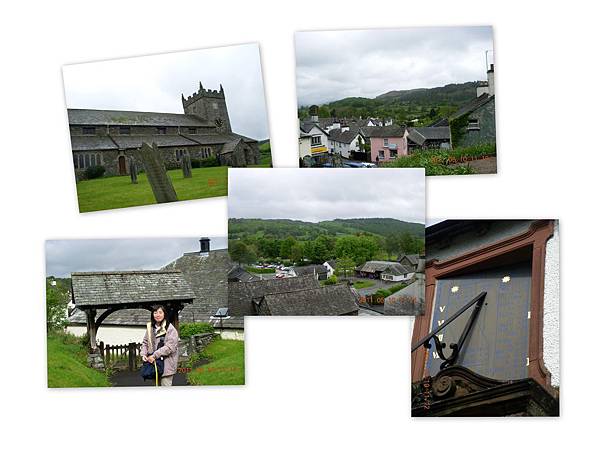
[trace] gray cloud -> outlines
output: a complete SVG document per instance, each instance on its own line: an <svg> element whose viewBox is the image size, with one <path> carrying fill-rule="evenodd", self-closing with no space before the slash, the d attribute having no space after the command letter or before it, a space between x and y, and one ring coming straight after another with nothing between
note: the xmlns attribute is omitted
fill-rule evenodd
<svg viewBox="0 0 600 450"><path fill-rule="evenodd" d="M390 169L380 170L358 169L229 169L229 190L228 205L230 218L294 219L313 222L338 218L364 218L369 217L392 218L414 222L425 223L425 178L423 169Z"/></svg>
<svg viewBox="0 0 600 450"><path fill-rule="evenodd" d="M181 94L187 96L198 90L200 80L206 89L218 89L221 83L224 88L233 131L258 139L268 138L269 134L259 50L257 43L233 46L120 59L63 66L63 75L67 108L107 109L182 113Z"/></svg>
<svg viewBox="0 0 600 450"><path fill-rule="evenodd" d="M90 239L52 240L46 241L46 276L69 277L71 272L129 270L144 270L159 269L187 252L200 251L199 238L153 238L151 239ZM227 239L223 237L211 237L211 249L218 249L227 248Z"/></svg>
<svg viewBox="0 0 600 450"><path fill-rule="evenodd" d="M486 76L485 51L493 49L492 27L449 27L338 31L298 32L295 36L298 105L321 104L347 97L373 97L391 90L428 88L469 81L484 80Z"/></svg>

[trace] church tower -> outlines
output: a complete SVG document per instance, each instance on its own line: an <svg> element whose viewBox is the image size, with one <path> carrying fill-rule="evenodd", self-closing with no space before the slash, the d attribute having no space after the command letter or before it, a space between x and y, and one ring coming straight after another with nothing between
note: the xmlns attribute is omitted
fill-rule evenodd
<svg viewBox="0 0 600 450"><path fill-rule="evenodd" d="M215 125L220 132L230 132L232 131L226 104L224 91L222 85L220 85L220 91L214 90L204 89L200 81L198 91L187 98L182 94L182 103L185 114L195 115L206 120L210 123Z"/></svg>

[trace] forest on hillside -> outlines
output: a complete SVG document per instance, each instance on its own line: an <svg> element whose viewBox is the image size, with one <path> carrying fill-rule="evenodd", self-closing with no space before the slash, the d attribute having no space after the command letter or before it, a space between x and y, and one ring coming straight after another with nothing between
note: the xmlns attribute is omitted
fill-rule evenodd
<svg viewBox="0 0 600 450"><path fill-rule="evenodd" d="M315 263L320 264L327 260L344 258L350 259L356 266L373 259L392 260L400 254L420 254L424 252L424 225L385 218L373 219L339 219L315 223L291 220L229 219L229 253L234 261L247 264L259 262L290 262L298 265Z"/></svg>

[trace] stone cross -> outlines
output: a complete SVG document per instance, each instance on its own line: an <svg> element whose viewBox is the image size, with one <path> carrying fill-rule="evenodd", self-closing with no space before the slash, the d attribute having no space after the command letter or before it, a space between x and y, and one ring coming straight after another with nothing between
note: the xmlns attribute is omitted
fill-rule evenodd
<svg viewBox="0 0 600 450"><path fill-rule="evenodd" d="M136 163L134 158L131 158L130 163L130 175L132 184L136 184L138 183L137 178L137 172L138 172Z"/></svg>
<svg viewBox="0 0 600 450"><path fill-rule="evenodd" d="M142 162L149 182L157 203L162 203L178 201L176 193L171 180L169 177L165 168L163 159L155 142L151 147L148 143L143 143L141 148L137 150L137 155Z"/></svg>
<svg viewBox="0 0 600 450"><path fill-rule="evenodd" d="M186 152L185 152L182 158L182 169L184 178L191 178L192 176L192 170L191 159L188 153Z"/></svg>

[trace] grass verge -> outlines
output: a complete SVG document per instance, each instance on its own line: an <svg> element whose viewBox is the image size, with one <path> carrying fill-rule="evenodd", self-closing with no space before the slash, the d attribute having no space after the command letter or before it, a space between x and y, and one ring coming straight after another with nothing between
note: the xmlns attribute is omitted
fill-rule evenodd
<svg viewBox="0 0 600 450"><path fill-rule="evenodd" d="M219 338L209 344L199 357L210 359L209 363L192 370L188 375L189 382L193 385L243 385L245 381L244 341L234 340L224 340Z"/></svg>

